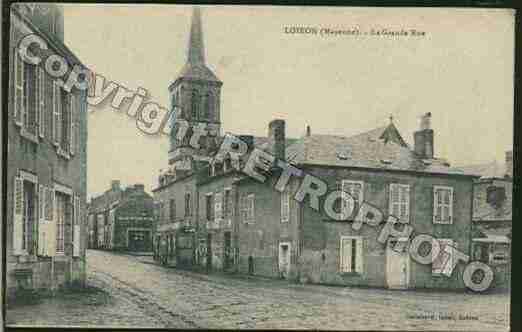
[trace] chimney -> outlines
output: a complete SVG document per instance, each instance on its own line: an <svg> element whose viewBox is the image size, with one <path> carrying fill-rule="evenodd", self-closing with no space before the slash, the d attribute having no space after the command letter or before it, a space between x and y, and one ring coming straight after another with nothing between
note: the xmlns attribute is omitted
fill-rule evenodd
<svg viewBox="0 0 522 332"><path fill-rule="evenodd" d="M311 129L310 125L307 125L306 128L306 137L310 137L311 135Z"/></svg>
<svg viewBox="0 0 522 332"><path fill-rule="evenodd" d="M513 175L513 152L511 149L510 151L506 151L505 156L505 160L506 174L504 175L511 177L512 179Z"/></svg>
<svg viewBox="0 0 522 332"><path fill-rule="evenodd" d="M116 191L121 189L120 187L121 185L120 180L112 180L111 183L111 190Z"/></svg>
<svg viewBox="0 0 522 332"><path fill-rule="evenodd" d="M269 127L268 136L270 149L269 152L273 154L277 159L285 160L285 121L280 119L276 119L269 122Z"/></svg>
<svg viewBox="0 0 522 332"><path fill-rule="evenodd" d="M428 112L421 117L420 130L414 133L414 151L417 155L423 159L433 159L434 155L434 133L431 127L431 112Z"/></svg>

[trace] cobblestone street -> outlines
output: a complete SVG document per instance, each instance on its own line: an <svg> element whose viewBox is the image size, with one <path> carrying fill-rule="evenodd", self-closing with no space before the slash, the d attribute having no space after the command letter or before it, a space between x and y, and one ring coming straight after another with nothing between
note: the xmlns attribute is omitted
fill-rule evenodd
<svg viewBox="0 0 522 332"><path fill-rule="evenodd" d="M197 328L250 328L384 330L467 330L496 331L507 330L509 322L509 297L508 293L480 295L461 293L398 291L294 284L281 280L197 274L153 265L150 257L137 257L98 251L88 251L88 285L101 289L98 293L75 297L68 294L33 305L17 306L7 311L7 323L11 325L43 325L148 327ZM413 317L420 316L439 315L434 318ZM442 319L451 315L456 319Z"/></svg>

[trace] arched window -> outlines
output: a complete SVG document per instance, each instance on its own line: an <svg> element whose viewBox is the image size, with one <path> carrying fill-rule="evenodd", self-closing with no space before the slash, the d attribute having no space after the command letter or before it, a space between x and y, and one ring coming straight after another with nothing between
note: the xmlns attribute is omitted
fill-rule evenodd
<svg viewBox="0 0 522 332"><path fill-rule="evenodd" d="M191 101L191 111L192 119L197 119L198 115L199 115L200 99L198 92L196 90L192 90Z"/></svg>
<svg viewBox="0 0 522 332"><path fill-rule="evenodd" d="M213 112L213 103L214 98L213 97L210 93L206 95L204 109L204 113L203 118L209 120L213 120L211 119L211 115Z"/></svg>

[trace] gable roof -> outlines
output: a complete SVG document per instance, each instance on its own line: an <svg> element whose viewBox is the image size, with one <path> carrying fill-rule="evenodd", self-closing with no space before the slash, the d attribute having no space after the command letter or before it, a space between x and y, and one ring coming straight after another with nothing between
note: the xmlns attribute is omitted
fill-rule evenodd
<svg viewBox="0 0 522 332"><path fill-rule="evenodd" d="M350 137L330 135L313 135L303 137L287 148L286 155L288 161L293 164L301 164L368 168L422 172L438 174L447 174L470 175L457 168L452 168L444 159L434 159L424 160L412 151L402 138L395 125L391 123L387 126L378 128Z"/></svg>

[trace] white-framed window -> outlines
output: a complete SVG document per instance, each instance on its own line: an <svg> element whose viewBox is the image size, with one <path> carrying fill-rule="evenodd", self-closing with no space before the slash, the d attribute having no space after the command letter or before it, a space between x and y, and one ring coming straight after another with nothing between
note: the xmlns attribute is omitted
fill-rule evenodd
<svg viewBox="0 0 522 332"><path fill-rule="evenodd" d="M255 217L254 213L255 209L255 194L252 193L247 195L243 195L241 201L241 213L242 219L244 223L251 223L255 222Z"/></svg>
<svg viewBox="0 0 522 332"><path fill-rule="evenodd" d="M341 236L340 241L340 272L344 272L348 273L352 272L361 273L363 272L363 236Z"/></svg>
<svg viewBox="0 0 522 332"><path fill-rule="evenodd" d="M348 193L354 200L355 206L360 206L364 200L364 181L358 181L343 179L341 182L341 189L343 194ZM342 201L342 208L345 209L348 202L345 198Z"/></svg>
<svg viewBox="0 0 522 332"><path fill-rule="evenodd" d="M441 275L445 266L452 263L451 259L454 257L453 252L451 255L445 252L445 246L451 246L456 249L457 243L450 239L433 239L433 241L439 241L440 249L437 256L432 258L432 275ZM432 255L434 254L432 250ZM453 249L450 250L453 251Z"/></svg>
<svg viewBox="0 0 522 332"><path fill-rule="evenodd" d="M400 184L393 183L390 184L389 201L389 214L394 216L398 218L401 222L405 222L409 223L410 199L410 186L407 184Z"/></svg>
<svg viewBox="0 0 522 332"><path fill-rule="evenodd" d="M38 244L38 240L35 226L38 221L39 214L38 211L39 207L38 202L40 193L39 189L37 176L26 172L20 171L19 176L15 176L14 180L13 219L13 251L14 255L19 255L36 254L36 249Z"/></svg>
<svg viewBox="0 0 522 332"><path fill-rule="evenodd" d="M68 159L75 154L77 141L79 138L78 130L79 130L77 113L80 106L80 97L72 93L67 92L54 81L53 82L53 113L52 122L53 144L56 146L58 155Z"/></svg>
<svg viewBox="0 0 522 332"><path fill-rule="evenodd" d="M43 70L36 66L28 63L24 61L18 51L16 47L13 54L14 60L14 109L14 116L15 124L20 127L20 133L23 137L38 144L38 136L40 121L39 122L41 99L44 97L41 91L43 75Z"/></svg>
<svg viewBox="0 0 522 332"><path fill-rule="evenodd" d="M285 190L280 194L281 196L281 222L288 222L290 218L290 196L289 191Z"/></svg>
<svg viewBox="0 0 522 332"><path fill-rule="evenodd" d="M446 186L433 186L433 223L442 224L453 224L453 188Z"/></svg>

